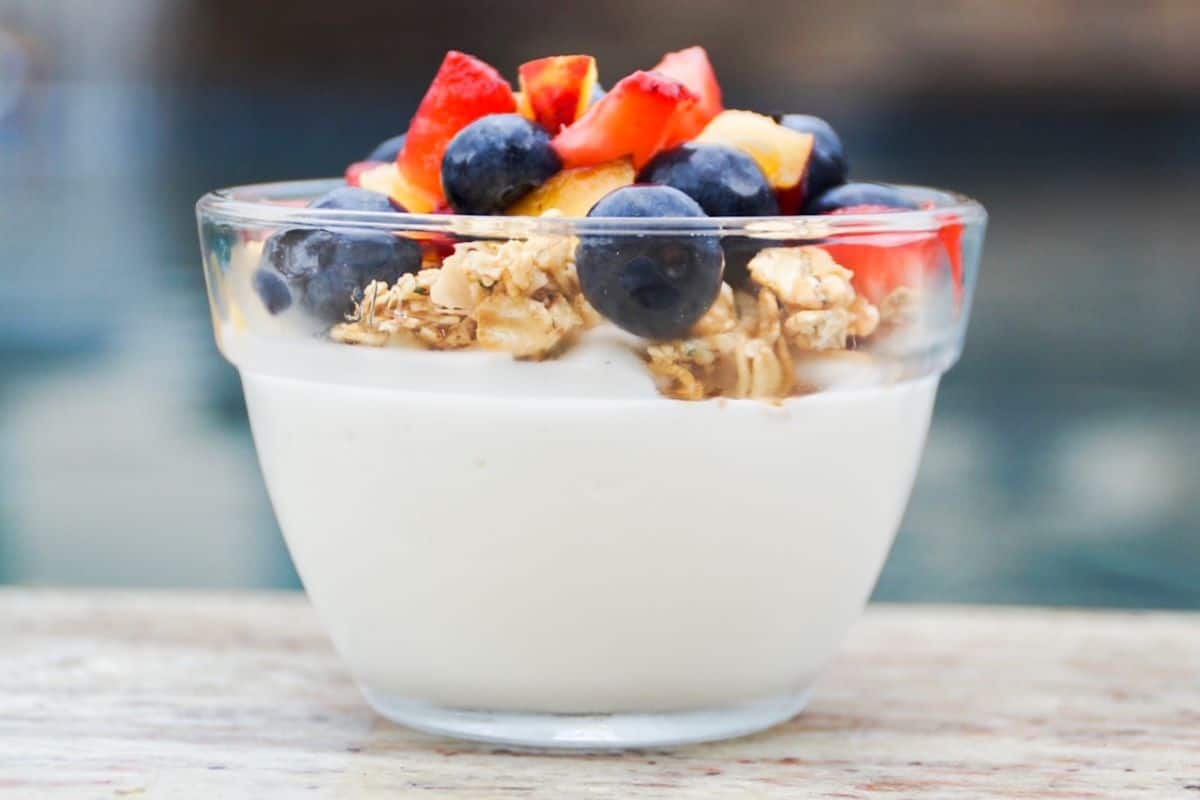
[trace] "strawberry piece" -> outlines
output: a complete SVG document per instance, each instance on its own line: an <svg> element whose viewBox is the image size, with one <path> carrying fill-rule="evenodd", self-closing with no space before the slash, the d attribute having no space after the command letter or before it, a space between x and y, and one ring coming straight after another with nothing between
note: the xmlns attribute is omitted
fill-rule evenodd
<svg viewBox="0 0 1200 800"><path fill-rule="evenodd" d="M639 169L661 150L679 143L671 139L673 119L678 112L689 110L696 102L696 97L680 82L665 76L643 71L637 71L622 79L578 120L561 131L553 140L553 145L563 162L565 168L594 165L632 155L635 167Z"/></svg>
<svg viewBox="0 0 1200 800"><path fill-rule="evenodd" d="M945 249L949 259L951 272L955 288L956 301L961 303L964 286L964 276L962 246L962 238L965 226L956 215L951 214L941 216L942 224L938 231L938 235ZM922 209L931 210L937 207L932 201L920 204Z"/></svg>
<svg viewBox="0 0 1200 800"><path fill-rule="evenodd" d="M854 272L852 283L856 291L878 306L892 291L900 287L921 288L940 264L943 248L935 233L889 233L880 234L847 235L823 246L836 262Z"/></svg>
<svg viewBox="0 0 1200 800"><path fill-rule="evenodd" d="M592 90L597 80L596 59L586 55L565 55L544 58L524 63L518 69L520 89L518 104L522 114L537 122L553 134L573 122L585 113L590 103Z"/></svg>
<svg viewBox="0 0 1200 800"><path fill-rule="evenodd" d="M791 215L800 214L807 198L805 181L802 176L801 180L791 187L783 189L777 189L776 194L781 215ZM807 176L807 167L805 174Z"/></svg>
<svg viewBox="0 0 1200 800"><path fill-rule="evenodd" d="M670 138L679 143L692 139L718 114L723 110L722 93L713 68L704 47L694 46L683 50L667 53L651 71L656 72L679 81L697 97L697 103L690 110L682 110L678 115Z"/></svg>
<svg viewBox="0 0 1200 800"><path fill-rule="evenodd" d="M474 57L452 49L446 55L409 126L405 146L398 156L397 163L404 178L417 191L442 200L441 173L442 158L451 139L468 124L488 114L514 112L518 106L511 87L493 67Z"/></svg>
<svg viewBox="0 0 1200 800"><path fill-rule="evenodd" d="M942 224L938 231L938 235L945 249L948 256L956 294L956 300L961 302L964 284L964 270L963 265L962 242L965 226L956 215L951 215L942 216Z"/></svg>
<svg viewBox="0 0 1200 800"><path fill-rule="evenodd" d="M894 233L853 234L839 235L835 241L823 245L824 249L841 265L853 271L852 284L857 292L877 306L894 290L901 287L920 288L939 266L943 252L942 245L936 233L916 232L912 233L898 232ZM903 209L873 205L861 205L842 208L830 213L836 215L897 212Z"/></svg>
<svg viewBox="0 0 1200 800"><path fill-rule="evenodd" d="M939 228L938 236L948 255L953 280L956 294L956 300L961 301L964 284L964 273L962 247L962 237L966 227L956 218L952 218Z"/></svg>

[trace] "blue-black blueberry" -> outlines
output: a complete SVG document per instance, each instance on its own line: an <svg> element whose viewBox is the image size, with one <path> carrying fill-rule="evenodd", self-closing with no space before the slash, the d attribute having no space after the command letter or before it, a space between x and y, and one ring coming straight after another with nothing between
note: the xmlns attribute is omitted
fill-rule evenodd
<svg viewBox="0 0 1200 800"><path fill-rule="evenodd" d="M810 115L796 114L785 114L778 121L782 126L799 132L813 134L814 144L805 178L805 198L812 198L835 186L845 183L849 172L849 164L842 141L832 126L822 118Z"/></svg>
<svg viewBox="0 0 1200 800"><path fill-rule="evenodd" d="M805 214L822 214L856 206L879 206L898 209L915 209L919 207L915 201L904 195L902 191L890 185L873 183L853 182L833 187L810 199L805 206Z"/></svg>
<svg viewBox="0 0 1200 800"><path fill-rule="evenodd" d="M260 267L255 272L252 278L253 287L267 311L273 315L281 313L292 305L293 299L292 292L286 279L272 268Z"/></svg>
<svg viewBox="0 0 1200 800"><path fill-rule="evenodd" d="M681 338L715 301L722 282L723 255L716 235L703 232L626 233L582 235L576 253L576 266L583 294L595 309L618 326L638 336L654 339ZM614 190L596 203L587 216L622 218L706 218L702 208L683 192L667 186L635 185Z"/></svg>
<svg viewBox="0 0 1200 800"><path fill-rule="evenodd" d="M388 213L404 209L398 209L396 204L385 194L354 186L339 186L308 204L310 208L321 209Z"/></svg>
<svg viewBox="0 0 1200 800"><path fill-rule="evenodd" d="M551 145L550 135L543 128L518 114L492 114L480 118L459 132L449 143L442 162L442 182L448 202L458 213L487 214L500 213L561 169L561 161Z"/></svg>
<svg viewBox="0 0 1200 800"><path fill-rule="evenodd" d="M352 311L363 287L373 281L383 281L392 285L402 274L415 272L420 269L422 255L420 246L413 240L397 236L385 231L335 229L331 232L333 240L330 257L305 283L302 305L318 318L327 322L338 322Z"/></svg>
<svg viewBox="0 0 1200 800"><path fill-rule="evenodd" d="M697 202L708 216L754 216L775 215L779 213L779 205L774 191L757 163L746 153L727 145L695 143L682 145L659 154L639 174L639 181L669 186L681 191Z"/></svg>
<svg viewBox="0 0 1200 800"><path fill-rule="evenodd" d="M359 291L372 280L394 282L402 274L419 271L423 254L417 241L384 230L338 226L285 229L271 236L265 243L260 262L260 270L273 270L285 279L291 295L300 297L301 305L323 321L337 322L352 310ZM391 212L398 210L386 195L357 187L342 186L332 190L309 204L309 208L348 211ZM270 311L271 305L263 291L258 292ZM256 285L268 279L255 277Z"/></svg>
<svg viewBox="0 0 1200 800"><path fill-rule="evenodd" d="M368 161L391 162L395 161L404 146L407 133L403 133L387 139L377 145L364 160Z"/></svg>

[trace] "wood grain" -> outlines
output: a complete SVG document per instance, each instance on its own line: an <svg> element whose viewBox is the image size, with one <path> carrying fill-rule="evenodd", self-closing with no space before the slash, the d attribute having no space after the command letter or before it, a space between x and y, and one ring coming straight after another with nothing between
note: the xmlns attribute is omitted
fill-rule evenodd
<svg viewBox="0 0 1200 800"><path fill-rule="evenodd" d="M399 728L371 714L341 667L303 597L291 594L67 593L13 589L0 592L0 797L60 798L181 797L385 797L680 798L729 796L843 798L888 797L979 798L1200 797L1200 614L872 606L821 683L808 712L773 731L738 741L676 750L577 756L520 753L435 739Z"/></svg>

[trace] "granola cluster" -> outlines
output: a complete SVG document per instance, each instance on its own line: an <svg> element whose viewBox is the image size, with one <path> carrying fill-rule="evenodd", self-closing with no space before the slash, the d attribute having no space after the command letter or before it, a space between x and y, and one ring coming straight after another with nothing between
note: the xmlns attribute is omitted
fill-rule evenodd
<svg viewBox="0 0 1200 800"><path fill-rule="evenodd" d="M900 286L894 289L881 301L879 309L881 326L892 328L912 324L919 318L923 299L920 289Z"/></svg>
<svg viewBox="0 0 1200 800"><path fill-rule="evenodd" d="M413 341L432 349L454 349L473 345L507 352L518 358L539 360L556 354L584 329L599 322L599 317L582 296L574 264L575 239L563 235L501 241L478 241L458 244L438 267L427 268L414 275L404 275L392 286L377 282L367 285L350 321L333 327L331 337L340 342L380 346L396 341Z"/></svg>
<svg viewBox="0 0 1200 800"><path fill-rule="evenodd" d="M725 284L715 304L692 329L690 338L650 345L646 358L663 394L680 399L695 400L718 396L741 398L781 399L804 387L798 387L793 356L804 351L844 350L853 340L871 335L879 325L880 311L855 292L850 280L853 273L837 264L824 249L813 246L763 249L747 265L754 289L735 292Z"/></svg>
<svg viewBox="0 0 1200 800"><path fill-rule="evenodd" d="M501 241L477 241L458 244L442 263L402 277L392 287L378 281L367 286L351 320L334 327L330 335L339 342L375 346L414 342L430 349L453 349L474 346L507 352L518 358L539 360L558 354L578 334L602 320L582 295L574 264L575 239L563 235ZM795 359L803 353L845 350L880 327L881 311L856 292L851 283L852 274L818 246L766 248L749 261L750 289L736 291L724 283L715 302L684 339L648 344L644 356L662 394L691 401L713 397L780 399L804 390L796 376ZM892 323L903 319L917 298L907 295L887 298L883 311Z"/></svg>

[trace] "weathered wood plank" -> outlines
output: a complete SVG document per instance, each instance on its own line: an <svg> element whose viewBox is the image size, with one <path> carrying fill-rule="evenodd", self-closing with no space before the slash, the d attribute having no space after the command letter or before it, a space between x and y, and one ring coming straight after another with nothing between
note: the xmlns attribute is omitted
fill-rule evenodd
<svg viewBox="0 0 1200 800"><path fill-rule="evenodd" d="M872 607L854 631L805 715L773 731L743 740L678 750L583 756L534 755L433 739L380 720L363 704L302 596L289 594L65 593L15 589L0 591L0 796L48 798L346 796L681 798L723 796L853 798L879 796L957 798L1200 797L1200 615L938 607Z"/></svg>

